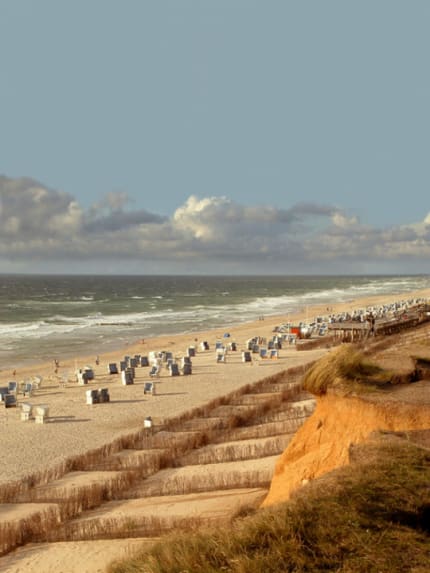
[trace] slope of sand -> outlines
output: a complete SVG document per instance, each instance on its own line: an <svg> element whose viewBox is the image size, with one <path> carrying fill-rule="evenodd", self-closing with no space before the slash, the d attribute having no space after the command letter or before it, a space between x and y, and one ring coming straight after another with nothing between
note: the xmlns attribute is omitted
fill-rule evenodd
<svg viewBox="0 0 430 573"><path fill-rule="evenodd" d="M34 473L57 467L69 457L82 454L112 441L116 438L141 428L144 417L151 415L156 422L180 414L240 387L282 370L317 359L328 351L326 348L298 353L293 346L283 349L277 361L253 360L252 364L241 363L240 352L229 354L226 364L216 364L214 350L215 340L223 340L223 330L189 335L172 336L142 341L116 352L101 356L101 364L96 369L96 379L84 388L72 382L62 387L53 372L53 364L45 364L19 369L16 375L18 380L34 374L45 376L41 389L30 399L24 400L34 404L47 403L50 409L50 420L44 424L20 421L19 409L2 410L0 418L3 439L0 444L1 465L0 486ZM42 552L29 545L0 559L0 569L6 573L18 573L75 571L91 573L102 572L111 560L136 550L140 540L117 540L49 544ZM143 395L143 383L150 379L144 369L138 369L136 384L122 387L118 377L106 375L108 361L118 361L126 354L147 354L149 350L171 350L175 356L182 356L188 346L207 339L212 350L199 353L193 361L193 374L188 377L170 378L165 371L157 383L157 394L153 396ZM274 327L285 322L286 317L273 317L268 319L226 328L241 350L246 340L256 335L270 337ZM331 307L336 312L419 297L430 298L430 290L396 296L369 298ZM84 401L87 388L108 387L111 398L111 403L88 406ZM94 366L94 357L82 357L60 363L59 374L87 364ZM326 314L326 307L308 308L308 317ZM11 372L0 372L0 383L11 379ZM294 322L305 317L290 317Z"/></svg>
<svg viewBox="0 0 430 573"><path fill-rule="evenodd" d="M287 448L278 460L269 493L263 504L267 506L286 501L298 487L333 470L349 463L351 446L367 441L374 431L406 432L410 441L415 432L430 430L430 380L422 380L395 391L395 398L386 396L383 400L365 400L361 398L341 397L329 395L318 398L317 407L313 415L298 431Z"/></svg>

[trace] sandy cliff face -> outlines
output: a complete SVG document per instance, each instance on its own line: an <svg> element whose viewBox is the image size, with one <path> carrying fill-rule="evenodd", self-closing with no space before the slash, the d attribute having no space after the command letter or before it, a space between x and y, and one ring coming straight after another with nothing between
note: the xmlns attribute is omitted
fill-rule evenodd
<svg viewBox="0 0 430 573"><path fill-rule="evenodd" d="M354 397L342 397L331 395L318 398L316 410L312 416L301 428L277 462L269 493L262 505L267 506L287 500L292 492L303 484L349 462L349 450L351 445L362 442L367 439L371 432L378 430L400 431L430 429L430 407L428 400L430 389L430 381L414 389L420 391L424 398L404 401L399 399L385 400L372 400Z"/></svg>

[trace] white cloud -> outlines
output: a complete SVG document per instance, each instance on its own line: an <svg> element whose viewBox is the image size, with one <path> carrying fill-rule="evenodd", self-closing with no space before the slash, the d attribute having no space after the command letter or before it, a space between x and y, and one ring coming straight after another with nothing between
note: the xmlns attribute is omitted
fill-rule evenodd
<svg viewBox="0 0 430 573"><path fill-rule="evenodd" d="M3 260L29 262L37 260L32 269L46 268L55 269L62 265L77 272L85 260L101 272L106 261L129 264L129 268L143 272L148 268L164 268L166 272L177 272L184 268L200 272L212 271L255 272L352 272L357 266L373 264L382 271L381 265L389 263L393 272L401 272L412 260L417 266L426 264L430 256L430 213L422 221L389 229L372 228L336 207L312 204L297 204L288 209L280 209L270 205L241 205L224 196L200 198L191 195L169 218L132 207L132 203L124 192L110 194L86 211L70 194L50 189L29 178L12 179L2 176L0 180L0 256ZM428 272L425 265L421 272Z"/></svg>

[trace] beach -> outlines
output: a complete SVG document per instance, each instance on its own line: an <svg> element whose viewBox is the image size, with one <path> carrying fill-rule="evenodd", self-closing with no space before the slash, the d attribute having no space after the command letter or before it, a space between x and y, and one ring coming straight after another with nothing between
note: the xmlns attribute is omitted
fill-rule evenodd
<svg viewBox="0 0 430 573"><path fill-rule="evenodd" d="M155 425L236 390L242 386L287 369L316 360L331 349L323 346L319 349L298 352L294 345L282 347L277 360L263 359L254 355L251 363L243 363L241 354L247 340L255 336L271 338L277 327L286 321L286 316L274 316L210 331L138 340L124 348L99 356L99 365L95 365L95 355L89 355L60 360L57 369L52 361L18 367L14 376L10 370L0 372L1 385L12 379L19 381L38 375L44 377L41 386L30 398L18 396L18 408L1 408L0 424L3 438L0 447L2 463L0 485L23 479L27 476L58 468L70 458L101 447L123 436L140 430L146 417L151 416ZM119 375L108 375L108 363L121 361L124 356L145 355L152 351L169 351L177 358L183 357L189 346L195 346L197 351L194 359L192 376L171 377L165 368L156 382L156 395L144 394L144 383L150 380L148 368L137 368L135 384L122 385ZM330 311L336 313L418 298L426 299L430 297L430 288L406 294L358 298L350 303L331 304ZM44 424L20 420L20 402L36 405L45 404L49 407L49 417ZM86 390L101 387L107 388L110 395L110 403L86 405ZM306 317L302 314L291 315L287 319L294 324L302 320L312 320L327 313L326 304L306 308ZM217 341L236 341L238 350L228 353L225 363L216 363L215 346ZM90 365L94 370L96 377L83 387L73 380L75 369ZM199 345L203 340L208 342L209 350L201 351ZM61 379L67 372L70 381L64 384Z"/></svg>
<svg viewBox="0 0 430 573"><path fill-rule="evenodd" d="M115 351L99 355L99 364L95 364L94 354L60 360L58 368L52 361L17 367L15 376L17 380L27 379L36 374L44 377L41 386L30 398L19 396L17 408L5 408L0 411L0 424L2 435L0 447L1 460L0 486L5 492L11 484L25 481L32 476L41 483L57 479L67 472L67 461L103 447L117 440L141 432L148 415L152 418L155 431L160 424L248 385L281 372L313 362L331 351L332 346L323 344L315 349L298 351L295 345L282 346L277 359L263 359L253 354L251 363L242 362L242 352L248 339L255 337L270 339L278 328L286 322L286 316L260 317L255 321L189 334L141 339ZM112 560L134 553L145 540L139 539L114 539L106 540L77 541L27 545L0 558L0 566L8 573L31 573L42 570L46 573L102 573ZM191 345L198 350L192 360L192 375L172 377L164 367L156 380L156 395L144 394L144 383L150 380L148 367L136 368L135 384L123 385L119 375L108 375L108 363L119 362L124 356L147 355L152 351L170 351L175 358L182 357ZM359 298L349 303L335 303L330 306L330 312L336 314L409 300L430 298L430 289L405 294ZM49 406L49 418L42 424L21 420L21 402L45 405ZM90 364L96 376L82 387L75 381L62 382L62 376ZM307 308L306 312L288 316L288 321L294 324L306 319L311 321L328 313L326 304ZM86 390L107 387L111 401L99 404L86 404ZM227 352L225 364L216 361L215 346L218 341L226 344L233 341L237 343L237 351ZM8 370L0 373L0 386L10 379L12 373ZM0 510L7 519L12 507L4 503ZM202 350L200 344L203 340L209 344L209 350ZM194 476L199 470L199 466L193 466ZM254 460L254 467L259 468L259 460ZM217 500L217 510L224 502ZM93 472L93 479L97 479L97 472Z"/></svg>

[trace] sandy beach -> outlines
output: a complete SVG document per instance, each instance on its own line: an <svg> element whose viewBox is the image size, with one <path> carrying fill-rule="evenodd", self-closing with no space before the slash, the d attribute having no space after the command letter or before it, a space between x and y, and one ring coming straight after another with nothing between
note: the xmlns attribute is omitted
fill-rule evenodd
<svg viewBox="0 0 430 573"><path fill-rule="evenodd" d="M18 368L14 377L18 381L37 375L44 377L41 386L30 398L18 396L18 408L2 408L0 414L0 426L3 438L0 447L1 460L0 487L33 475L40 475L62 467L69 458L81 455L141 429L145 418L151 416L155 425L268 376L318 359L331 349L324 346L313 350L298 351L294 345L283 347L276 360L264 359L255 354L251 363L242 362L241 352L247 340L255 336L270 338L276 327L286 322L286 316L260 318L251 324L226 325L226 329L141 340L117 351L99 356L100 363L95 365L95 356L82 356L60 362L56 373L53 362ZM120 376L108 374L108 363L120 361L125 355L146 355L151 351L169 351L177 358L184 356L188 346L196 346L197 352L193 359L193 373L189 376L172 377L165 368L156 382L156 395L144 395L144 383L150 380L148 367L137 368L135 384L125 386L121 383ZM358 299L348 304L335 304L330 306L330 312L335 313L419 298L429 299L430 289L396 296ZM21 420L19 403L44 404L49 405L49 419L43 424ZM86 404L86 390L101 387L108 388L111 402L91 405ZM226 363L216 363L215 346L216 341L235 341L239 349L235 352L228 352ZM83 387L72 380L74 370L91 364L96 378ZM327 315L327 306L307 308L307 315L288 316L288 320L293 323L307 319L310 323L315 317ZM0 373L0 385L14 378L12 372L4 371ZM202 340L209 342L209 350L201 350L199 344ZM65 384L60 379L66 373L70 373L70 381ZM31 567L22 571L34 571ZM103 571L99 568L87 571ZM118 547L125 547L119 542Z"/></svg>
<svg viewBox="0 0 430 573"><path fill-rule="evenodd" d="M82 356L60 362L56 372L54 363L43 363L16 369L16 375L9 371L0 371L0 385L14 379L20 382L36 374L43 377L42 386L29 398L18 396L18 408L2 408L0 418L3 439L0 445L1 463L0 486L60 464L68 458L102 446L126 434L141 429L145 417L151 416L155 424L182 413L272 374L317 359L328 350L324 348L311 351L298 352L293 344L282 349L277 360L262 360L255 354L251 363L243 363L241 357L246 341L254 336L271 337L275 328L286 322L286 316L274 316L239 325L226 325L225 330L220 330L142 340L111 353L99 356L100 364L95 365L95 356ZM147 354L151 351L169 351L177 358L183 357L188 346L195 346L198 352L193 360L193 375L187 376L171 377L165 368L156 382L157 392L154 396L144 395L144 382L150 380L148 368L137 368L135 385L122 386L119 375L108 375L108 362L118 362L126 355ZM333 304L329 311L335 313L417 298L430 298L430 289L396 296L358 299L348 304ZM49 420L44 425L21 421L19 402L49 405ZM85 386L79 386L75 380L62 385L61 377L67 373L72 381L74 370L86 365L93 366L96 377ZM86 405L86 390L101 387L109 388L110 403ZM226 363L216 363L215 342L236 341L239 350L228 354ZM327 315L327 307L320 305L307 309L306 315L289 316L288 320L293 323L307 319L310 323L315 317ZM209 350L201 351L198 344L203 340L209 343Z"/></svg>

